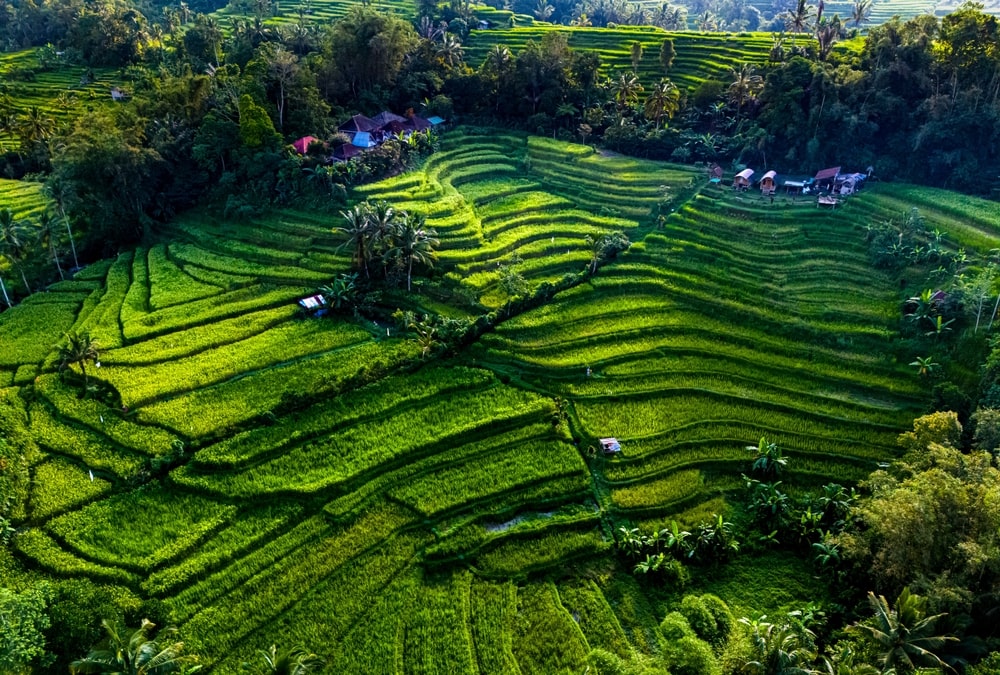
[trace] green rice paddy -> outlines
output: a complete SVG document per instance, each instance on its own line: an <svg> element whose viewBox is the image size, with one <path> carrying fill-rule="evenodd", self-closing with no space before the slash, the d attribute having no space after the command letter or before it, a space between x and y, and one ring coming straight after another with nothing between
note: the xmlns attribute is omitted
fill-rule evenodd
<svg viewBox="0 0 1000 675"><path fill-rule="evenodd" d="M270 643L303 644L328 659L327 672L578 673L589 650L598 646L623 656L656 652L665 642L657 627L675 599L654 593L612 562L611 523L690 523L727 510L750 458L745 448L766 434L792 457L789 486L858 479L895 453L895 437L923 408L929 392L896 350L897 288L867 264L862 225L919 207L930 227L940 227L956 245L992 249L1000 238L989 203L917 187L874 185L833 212L780 197L773 203L706 184L701 170L630 159L575 145L498 130L458 130L446 133L440 150L418 170L357 189L352 199L381 199L425 215L442 239L434 283L421 280L415 302L446 287L485 313L508 302L497 269L506 265L522 274L530 290L565 280L568 287L544 305L508 318L449 360L422 360L419 347L397 328L346 319L304 319L293 309L296 300L350 267L333 212L285 211L253 223L230 223L195 212L174 223L161 242L86 269L77 281L40 294L0 317L0 382L18 397L38 451L33 458L30 528L13 541L28 564L49 572L115 584L159 602L186 642L217 673L235 672ZM738 558L730 574L695 579L700 588L719 594L741 613L783 610L823 595L806 566L776 554L764 561ZM114 392L107 402L85 397L56 374L55 349L64 331L87 330L103 344L101 368L87 371ZM635 244L591 278L580 274L590 260L586 236L625 231ZM587 448L606 435L620 439L622 457L591 460ZM784 571L779 589L760 577L764 564Z"/></svg>

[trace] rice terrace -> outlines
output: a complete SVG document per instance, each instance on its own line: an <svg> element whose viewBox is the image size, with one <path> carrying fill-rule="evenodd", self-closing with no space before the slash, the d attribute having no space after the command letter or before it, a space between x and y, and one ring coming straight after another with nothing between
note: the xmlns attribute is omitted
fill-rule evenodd
<svg viewBox="0 0 1000 675"><path fill-rule="evenodd" d="M13 0L0 5L0 480L0 674L182 674L715 675L1000 673L1000 322L1000 27L994 6L908 2L794 3L505 2L491 5L314 0L153 3Z"/></svg>

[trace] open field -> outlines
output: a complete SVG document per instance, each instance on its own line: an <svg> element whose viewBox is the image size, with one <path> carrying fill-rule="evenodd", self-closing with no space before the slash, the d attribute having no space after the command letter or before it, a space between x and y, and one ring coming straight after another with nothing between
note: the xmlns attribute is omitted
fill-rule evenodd
<svg viewBox="0 0 1000 675"><path fill-rule="evenodd" d="M21 558L46 573L113 583L156 602L215 673L235 672L270 643L304 644L329 660L326 672L577 673L590 649L599 647L623 656L656 653L665 641L657 625L674 602L615 564L609 532L620 522L645 526L678 518L688 527L728 509L750 459L745 448L765 435L788 451L792 488L856 480L896 453L895 438L924 407L929 392L896 349L897 288L868 266L862 226L917 208L957 246L992 249L1000 240L988 203L908 186L877 185L832 212L780 198L774 203L705 185L700 170L597 153L591 148L497 130L448 131L439 150L418 170L357 189L352 199L382 199L425 216L442 239L434 280L420 279L412 307L446 307L456 316L491 312L507 303L497 266L518 270L530 291L565 278L566 288L545 304L500 320L469 347L446 359L421 359L419 345L396 328L354 319L306 319L295 310L295 301L350 267L334 213L285 211L253 223L227 223L196 212L176 221L161 241L100 264L0 315L0 386L11 387L38 450L31 463L30 527L13 540ZM717 593L742 613L782 611L825 593L802 562L776 553L732 563L732 575L695 576L698 587ZM99 338L103 364L87 372L107 389L103 398L81 397L78 384L56 374L56 344L74 326ZM627 232L633 247L589 277L579 274L590 260L585 236ZM761 564L786 571L781 586L748 596L747 583L760 584ZM605 435L622 440L622 457L591 459L587 448Z"/></svg>

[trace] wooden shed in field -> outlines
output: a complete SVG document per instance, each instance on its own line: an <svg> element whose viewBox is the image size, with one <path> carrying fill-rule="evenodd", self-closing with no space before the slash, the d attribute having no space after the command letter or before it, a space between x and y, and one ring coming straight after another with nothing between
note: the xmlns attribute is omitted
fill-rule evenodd
<svg viewBox="0 0 1000 675"><path fill-rule="evenodd" d="M816 189L823 190L831 190L835 183L842 167L838 166L819 171L814 178Z"/></svg>
<svg viewBox="0 0 1000 675"><path fill-rule="evenodd" d="M621 447L619 441L615 438L601 438L600 441L602 451L606 454L616 454L621 452Z"/></svg>
<svg viewBox="0 0 1000 675"><path fill-rule="evenodd" d="M750 186L750 182L754 172L752 169L746 168L735 175L733 183L734 189L746 191Z"/></svg>
<svg viewBox="0 0 1000 675"><path fill-rule="evenodd" d="M776 192L776 180L777 172L772 170L765 173L760 182L760 187L761 191L764 196L773 196Z"/></svg>

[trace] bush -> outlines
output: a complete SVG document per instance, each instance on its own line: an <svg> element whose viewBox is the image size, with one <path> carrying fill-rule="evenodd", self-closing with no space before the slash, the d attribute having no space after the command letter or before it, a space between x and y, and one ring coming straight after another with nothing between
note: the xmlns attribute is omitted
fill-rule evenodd
<svg viewBox="0 0 1000 675"><path fill-rule="evenodd" d="M687 620L690 626L698 637L712 645L718 651L726 642L732 629L735 620L727 605L715 595L707 594L702 596L686 595L682 600L679 611Z"/></svg>
<svg viewBox="0 0 1000 675"><path fill-rule="evenodd" d="M663 652L663 661L673 675L721 675L719 664L709 644L698 638L685 617L680 612L670 612L664 619L660 626L667 644Z"/></svg>

